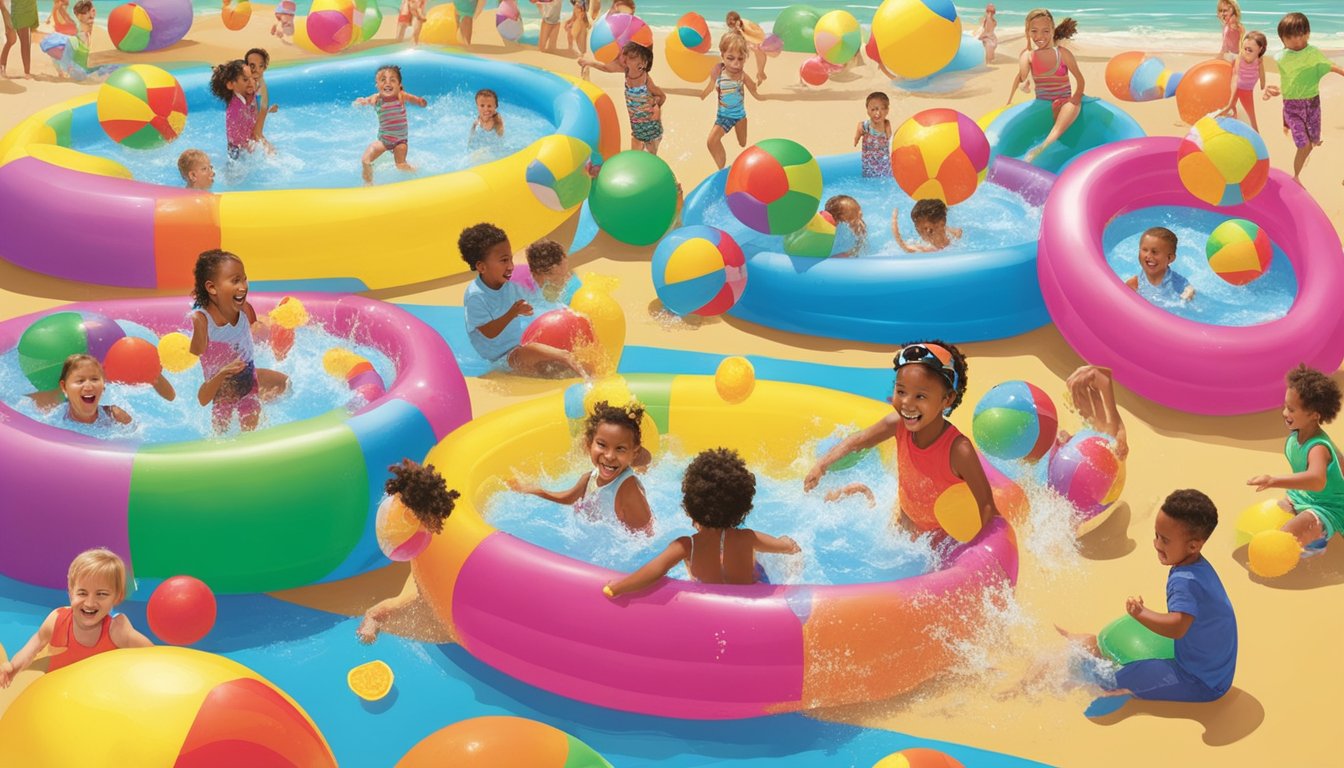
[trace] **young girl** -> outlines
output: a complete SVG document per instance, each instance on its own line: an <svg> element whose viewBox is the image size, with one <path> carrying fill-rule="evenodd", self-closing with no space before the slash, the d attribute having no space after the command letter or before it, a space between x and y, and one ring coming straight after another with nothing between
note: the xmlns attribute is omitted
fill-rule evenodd
<svg viewBox="0 0 1344 768"><path fill-rule="evenodd" d="M736 451L718 448L703 451L694 458L684 474L682 485L684 510L694 523L697 532L690 536L678 537L659 555L635 572L604 586L603 591L609 598L646 588L663 577L679 562L685 561L689 579L702 583L743 585L769 581L754 556L756 552L796 554L801 548L788 536L777 537L740 527L751 510L755 488L755 478Z"/></svg>
<svg viewBox="0 0 1344 768"><path fill-rule="evenodd" d="M865 250L867 234L861 206L855 198L847 195L835 195L827 200L824 206L824 211L830 214L836 226L837 237L831 255L837 258L848 258L856 256Z"/></svg>
<svg viewBox="0 0 1344 768"><path fill-rule="evenodd" d="M194 270L194 310L191 314L193 326L190 353L199 356L204 382L197 394L201 406L213 404L212 425L218 433L227 429L236 410L242 430L251 431L257 427L261 410L260 402L282 392L288 384L288 376L277 371L256 368L253 356L253 332L264 335L266 326L260 324L255 311L247 300L248 282L243 263L236 255L222 250L210 250L199 255Z"/></svg>
<svg viewBox="0 0 1344 768"><path fill-rule="evenodd" d="M1231 94L1227 107L1219 114L1237 117L1237 105L1239 101L1245 109L1247 120L1254 130L1258 131L1254 105L1254 93L1257 83L1262 91L1265 86L1265 72L1263 58L1267 45L1267 37L1259 31L1250 31L1244 37L1240 56L1236 60L1231 85Z"/></svg>
<svg viewBox="0 0 1344 768"><path fill-rule="evenodd" d="M373 162L386 151L392 151L396 167L404 172L414 172L415 168L406 162L408 146L408 124L405 104L409 102L422 108L427 106L426 99L410 94L403 89L401 71L397 65L384 65L376 71L376 85L379 93L353 100L355 106L374 106L379 120L379 137L367 147L362 159L362 176L366 185L371 185L373 180Z"/></svg>
<svg viewBox="0 0 1344 768"><path fill-rule="evenodd" d="M748 50L747 41L739 34L730 32L721 37L719 47L723 61L715 66L701 95L702 100L717 89L718 105L715 122L707 138L707 146L718 168L722 169L726 163L726 154L721 141L728 132L735 131L740 146L745 147L747 136L747 122L744 89L759 99L754 81L745 74L744 67Z"/></svg>
<svg viewBox="0 0 1344 768"><path fill-rule="evenodd" d="M736 11L731 11L726 14L725 23L728 31L739 34L747 41L755 62L757 71L756 78L757 83L763 83L767 76L765 72L766 55L761 46L766 36L764 30L756 23L744 18Z"/></svg>
<svg viewBox="0 0 1344 768"><path fill-rule="evenodd" d="M97 359L88 354L76 354L67 358L62 368L59 381L60 390L65 396L68 405L65 415L67 421L100 427L131 423L132 419L124 410L116 406L100 405L106 382L104 371Z"/></svg>
<svg viewBox="0 0 1344 768"><path fill-rule="evenodd" d="M286 37L292 39L294 34L294 21L297 8L295 0L277 0L274 12L275 21L270 32L282 41L286 41Z"/></svg>
<svg viewBox="0 0 1344 768"><path fill-rule="evenodd" d="M858 123L854 138L854 146L861 145L861 162L862 176L870 178L890 178L892 174L890 145L893 131L888 115L890 107L890 98L884 92L873 92L866 97L865 106L869 119Z"/></svg>
<svg viewBox="0 0 1344 768"><path fill-rule="evenodd" d="M985 65L991 65L993 61L998 42L996 32L997 24L995 4L991 3L986 6L984 14L974 36L982 42L985 52Z"/></svg>
<svg viewBox="0 0 1344 768"><path fill-rule="evenodd" d="M621 72L625 74L625 97L631 128L631 149L644 150L656 155L663 135L663 127L661 123L661 106L666 100L666 94L654 84L649 74L653 61L652 50L633 42L625 45L616 59L608 64L601 64L590 58L580 57L579 62L582 67L592 66L607 72Z"/></svg>
<svg viewBox="0 0 1344 768"><path fill-rule="evenodd" d="M412 45L417 47L423 24L426 20L425 0L403 0L399 9L395 42L401 43L409 26L412 30Z"/></svg>
<svg viewBox="0 0 1344 768"><path fill-rule="evenodd" d="M264 125L267 115L278 111L278 105L272 104L269 100L269 91L264 77L269 65L269 54L265 49L257 48L251 48L245 55L244 60L248 65L249 69L256 81L255 105L257 113L257 121L254 131L256 139L270 150L271 146L264 136Z"/></svg>
<svg viewBox="0 0 1344 768"><path fill-rule="evenodd" d="M964 355L954 346L937 340L905 345L894 359L896 378L892 400L894 412L864 430L848 436L825 454L807 474L802 487L811 492L831 465L852 452L872 447L888 439L895 439L900 510L918 532L942 531L934 512L935 500L947 489L962 482L968 485L979 509L983 526L998 513L991 489L973 444L945 419L961 402L967 387L967 367ZM866 486L856 483L846 487L840 495L856 492L870 494Z"/></svg>
<svg viewBox="0 0 1344 768"><path fill-rule="evenodd" d="M581 477L573 487L564 491L550 491L510 478L508 484L513 491L534 495L559 504L574 504L575 511L593 519L616 518L631 532L652 534L652 517L642 484L634 472L634 465L647 463L648 452L641 447L640 422L644 414L643 408L636 405L627 408L612 406L605 401L599 401L586 423L585 444L595 469Z"/></svg>
<svg viewBox="0 0 1344 768"><path fill-rule="evenodd" d="M555 50L557 41L562 13L562 0L530 0L536 5L541 16L541 25L538 40L538 51Z"/></svg>
<svg viewBox="0 0 1344 768"><path fill-rule="evenodd" d="M1247 481L1259 491L1275 488L1288 490L1280 505L1295 516L1281 528L1295 536L1306 549L1303 556L1317 554L1323 550L1329 538L1344 531L1344 482L1339 451L1320 425L1331 422L1338 414L1341 406L1341 389L1328 375L1301 364L1286 375L1287 388L1282 415L1290 432L1283 450L1293 474L1285 476L1258 475Z"/></svg>
<svg viewBox="0 0 1344 768"><path fill-rule="evenodd" d="M571 0L573 10L571 18L565 22L564 26L567 37L567 48L574 48L577 42L578 55L582 56L587 53L588 37L591 26L589 14L591 11L591 19L595 20L599 15L601 7L601 0Z"/></svg>
<svg viewBox="0 0 1344 768"><path fill-rule="evenodd" d="M225 114L227 149L228 156L235 160L240 159L245 151L250 153L254 147L257 126L256 81L247 63L242 60L233 60L215 67L210 82L211 91L227 105Z"/></svg>
<svg viewBox="0 0 1344 768"><path fill-rule="evenodd" d="M46 22L52 25L56 33L73 36L77 33L75 22L70 13L70 0L53 0L53 6Z"/></svg>
<svg viewBox="0 0 1344 768"><path fill-rule="evenodd" d="M1217 7L1217 17L1224 23L1219 57L1227 61L1235 61L1238 57L1242 40L1246 33L1241 21L1241 10L1237 0L1219 0Z"/></svg>
<svg viewBox="0 0 1344 768"><path fill-rule="evenodd" d="M1055 124L1042 143L1033 148L1023 157L1029 163L1065 132L1078 116L1084 89L1084 79L1073 54L1057 45L1057 41L1071 38L1078 28L1074 19L1066 18L1055 26L1052 14L1047 9L1033 9L1026 16L1026 36L1031 46L1019 56L1019 69L1012 85L1007 103L1011 104L1019 84L1029 77L1035 81L1036 99L1050 102ZM1070 89L1069 74L1077 81L1076 91Z"/></svg>
<svg viewBox="0 0 1344 768"><path fill-rule="evenodd" d="M470 128L467 146L472 147L479 145L478 134L479 129L481 137L492 133L499 138L504 137L504 118L498 112L498 96L492 89L481 89L475 95L475 101L478 111L478 116Z"/></svg>
<svg viewBox="0 0 1344 768"><path fill-rule="evenodd" d="M43 648L50 648L48 674L95 655L120 648L150 647L153 643L135 629L125 615L112 616L110 611L125 598L126 571L124 563L118 555L106 549L99 548L85 551L74 558L68 572L69 606L53 610L26 644L8 662L0 663L0 689L7 688L17 674L26 668Z"/></svg>
<svg viewBox="0 0 1344 768"><path fill-rule="evenodd" d="M25 79L31 79L31 54L32 36L38 25L38 14L36 0L12 0L12 8L3 16L6 27L6 39L3 49L0 53L0 76L8 76L5 71L10 50L16 41L20 43L20 52Z"/></svg>

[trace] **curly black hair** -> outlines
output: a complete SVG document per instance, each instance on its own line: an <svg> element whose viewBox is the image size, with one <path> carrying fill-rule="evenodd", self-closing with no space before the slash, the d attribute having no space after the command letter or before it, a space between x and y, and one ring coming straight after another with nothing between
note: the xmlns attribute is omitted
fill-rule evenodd
<svg viewBox="0 0 1344 768"><path fill-rule="evenodd" d="M1218 514L1216 506L1208 496L1200 491L1192 489L1175 490L1166 497L1161 507L1162 512L1185 526L1193 538L1200 540L1207 540L1217 526Z"/></svg>
<svg viewBox="0 0 1344 768"><path fill-rule="evenodd" d="M902 350L911 345L935 345L943 347L951 353L953 366L957 379L955 388L942 369L929 366L930 370L940 374L943 380L955 394L953 401L947 409L948 413L955 410L963 400L967 388L969 364L964 354L953 344L937 339L904 342L901 346ZM898 350L897 357L893 359L893 368L899 372L900 367L899 354Z"/></svg>
<svg viewBox="0 0 1344 768"><path fill-rule="evenodd" d="M250 72L250 68L244 60L236 59L216 66L213 69L210 81L211 92L227 104L234 98L234 92L227 87L242 74Z"/></svg>
<svg viewBox="0 0 1344 768"><path fill-rule="evenodd" d="M1341 407L1341 391L1339 385L1330 377L1319 371L1301 364L1286 374L1287 385L1296 392L1304 408L1319 414L1323 423L1330 423L1338 414Z"/></svg>
<svg viewBox="0 0 1344 768"><path fill-rule="evenodd" d="M756 486L755 477L736 450L722 448L704 450L696 456L687 468L682 480L683 508L693 521L706 528L736 528L742 524L751 510Z"/></svg>
<svg viewBox="0 0 1344 768"><path fill-rule="evenodd" d="M424 528L436 534L442 532L443 523L451 514L460 495L458 491L447 489L444 480L433 465L422 465L404 458L401 463L387 467L393 476L385 482L384 489L388 495L399 495L403 504L414 514Z"/></svg>
<svg viewBox="0 0 1344 768"><path fill-rule="evenodd" d="M381 66L376 70L375 77L385 71L389 71L395 74L397 82L400 86L404 81L401 69L398 65L393 65L389 64Z"/></svg>
<svg viewBox="0 0 1344 768"><path fill-rule="evenodd" d="M509 241L506 233L498 227L489 223L480 223L463 229L458 238L458 248L461 256L471 269L475 270L478 263L483 260L490 249L499 243Z"/></svg>
<svg viewBox="0 0 1344 768"><path fill-rule="evenodd" d="M636 448L640 445L642 436L640 425L645 412L644 407L633 403L624 407L611 405L606 401L598 401L594 406L593 411L587 420L585 426L585 443L591 443L598 428L601 424L608 423L623 427L631 431Z"/></svg>
<svg viewBox="0 0 1344 768"><path fill-rule="evenodd" d="M559 264L567 255L563 246L551 239L541 239L527 246L525 253L529 267L534 274L547 271Z"/></svg>
<svg viewBox="0 0 1344 768"><path fill-rule="evenodd" d="M233 253L217 249L212 249L201 253L198 257L194 269L193 306L198 309L206 307L210 300L209 294L205 284L215 278L222 264L227 261L234 261L242 264L241 259Z"/></svg>

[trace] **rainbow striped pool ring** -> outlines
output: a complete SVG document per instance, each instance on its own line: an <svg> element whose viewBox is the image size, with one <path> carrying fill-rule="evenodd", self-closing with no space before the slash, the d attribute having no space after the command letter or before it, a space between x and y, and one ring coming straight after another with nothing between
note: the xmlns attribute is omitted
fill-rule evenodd
<svg viewBox="0 0 1344 768"><path fill-rule="evenodd" d="M443 470L447 485L464 493L443 531L412 564L421 592L462 647L481 661L527 683L567 697L620 710L691 719L728 719L886 698L915 687L953 661L947 638L963 637L979 623L986 587L1015 582L1018 566L1015 536L1009 524L998 518L972 542L957 549L940 571L894 582L836 586L708 585L665 579L646 592L609 601L601 589L616 573L542 549L491 527L478 512L487 495L501 488L501 470L564 472L574 445L561 391L472 420L431 451L426 460ZM760 380L748 400L730 406L719 399L712 376L633 375L625 377L663 434L674 434L686 453L722 445L740 450L753 471L785 475L803 443L827 436L837 424L870 423L890 412L890 406L857 396L804 385ZM1021 490L997 476L1004 499Z"/></svg>
<svg viewBox="0 0 1344 768"><path fill-rule="evenodd" d="M574 86L574 81L536 68L418 49L391 55L346 57L276 66L267 73L273 99L295 104L336 93L342 98L366 94L378 65L399 64L408 82L451 82L458 88L491 87L505 103L531 108L552 121L556 132L505 158L460 171L367 188L202 193L133 180L121 164L76 151L52 152L37 146L71 147L71 136L103 136L96 117L94 92L39 111L0 139L0 229L0 258L36 272L83 282L126 287L189 289L194 258L203 250L221 248L243 255L253 281L302 281L311 290L355 291L416 283L468 271L451 245L460 230L480 221L484 211L518 243L528 243L552 231L578 208L578 202L560 211L547 206L527 185L527 169L538 156L569 156L580 169L590 151L613 152L621 140L613 104L598 88ZM207 68L175 72L196 119L223 119L208 112ZM79 227L32 226L31 222L54 222L80 220Z"/></svg>
<svg viewBox="0 0 1344 768"><path fill-rule="evenodd" d="M394 305L363 298L300 294L313 320L332 334L375 347L394 360L397 375L385 394L353 414L343 409L229 439L151 445L132 440L102 440L37 422L0 402L0 488L5 496L0 511L0 574L26 582L65 590L67 565L74 555L88 547L107 546L124 557L136 577L156 579L184 573L205 580L218 593L266 592L348 577L385 564L374 537L374 517L388 466L405 457L418 457L471 416L467 389L450 348L433 330ZM87 310L143 324L158 333L183 329L186 299L169 297L66 305L52 311ZM38 313L0 323L0 351L9 351ZM280 295L249 295L259 314L276 306Z"/></svg>

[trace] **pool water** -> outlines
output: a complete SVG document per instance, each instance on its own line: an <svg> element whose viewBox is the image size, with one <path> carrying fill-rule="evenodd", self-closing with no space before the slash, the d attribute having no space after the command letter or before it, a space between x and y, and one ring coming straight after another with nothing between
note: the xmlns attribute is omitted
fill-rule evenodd
<svg viewBox="0 0 1344 768"><path fill-rule="evenodd" d="M795 465L798 471L780 479L757 472L755 504L743 527L794 539L803 551L797 555L757 554L773 584L844 584L890 581L932 571L939 560L927 535L913 539L895 523L896 476L872 452L850 470L828 473L815 491L804 495L800 481L813 460L815 444L804 446ZM695 533L694 525L681 509L681 479L691 457L666 447L671 440L664 436L664 448L642 480L654 519L654 534L650 537L630 533L614 519L590 520L576 513L571 506L552 503L533 496L500 489L484 505L484 517L493 525L538 546L616 571L631 572L661 552L674 538ZM556 477L520 477L550 490L567 489L593 467L585 454ZM852 482L865 482L875 494L876 505L870 509L863 498L855 495L834 503L824 502L825 492ZM683 563L668 574L675 578L687 578Z"/></svg>
<svg viewBox="0 0 1344 768"><path fill-rule="evenodd" d="M1124 280L1139 273L1138 248L1143 231L1154 226L1166 227L1174 232L1178 239L1177 254L1171 268L1187 279L1196 292L1191 301L1158 299L1155 304L1177 316L1203 323L1226 326L1250 326L1277 320L1287 314L1297 293L1298 285L1290 261L1277 244L1269 267L1261 277L1244 286L1231 285L1215 274L1209 266L1204 247L1213 228L1232 217L1204 210L1181 207L1154 207L1136 210L1117 217L1107 226L1103 235L1103 246L1108 264L1119 279Z"/></svg>
<svg viewBox="0 0 1344 768"><path fill-rule="evenodd" d="M173 402L163 401L150 386L108 383L100 404L119 406L133 417L133 423L108 429L97 429L65 419L65 405L44 412L27 396L34 388L20 371L17 348L0 355L0 399L18 412L44 424L102 438L128 439L156 445L217 437L211 425L211 408L199 406L196 394L204 379L199 365L180 373L163 372L178 394ZM370 361L390 389L395 376L395 363L377 349L338 338L311 324L295 330L295 343L285 360L277 363L268 343L257 343L254 348L256 367L278 370L290 376L290 391L274 400L263 403L260 429L314 417L339 408L359 408L365 403L352 393L347 383L324 372L322 354L334 347L350 348ZM223 438L239 434L236 415Z"/></svg>

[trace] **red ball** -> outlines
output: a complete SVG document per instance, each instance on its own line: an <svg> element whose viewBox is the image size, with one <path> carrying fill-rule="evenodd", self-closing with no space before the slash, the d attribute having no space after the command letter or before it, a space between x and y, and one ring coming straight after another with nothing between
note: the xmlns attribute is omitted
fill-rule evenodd
<svg viewBox="0 0 1344 768"><path fill-rule="evenodd" d="M158 378L162 370L157 347L153 343L141 338L127 336L115 342L109 349L103 361L103 366L109 381L131 384L151 384Z"/></svg>
<svg viewBox="0 0 1344 768"><path fill-rule="evenodd" d="M546 312L534 319L524 332L520 344L538 343L568 351L594 343L595 336L591 324L588 319L566 308L561 308Z"/></svg>
<svg viewBox="0 0 1344 768"><path fill-rule="evenodd" d="M204 582L189 576L175 576L166 580L155 589L147 604L148 623L154 634L165 643L175 645L190 645L202 639L213 627L216 617L216 602L214 594Z"/></svg>
<svg viewBox="0 0 1344 768"><path fill-rule="evenodd" d="M819 56L814 56L805 60L800 67L800 76L808 85L819 86L824 85L828 80L832 70L826 61Z"/></svg>

